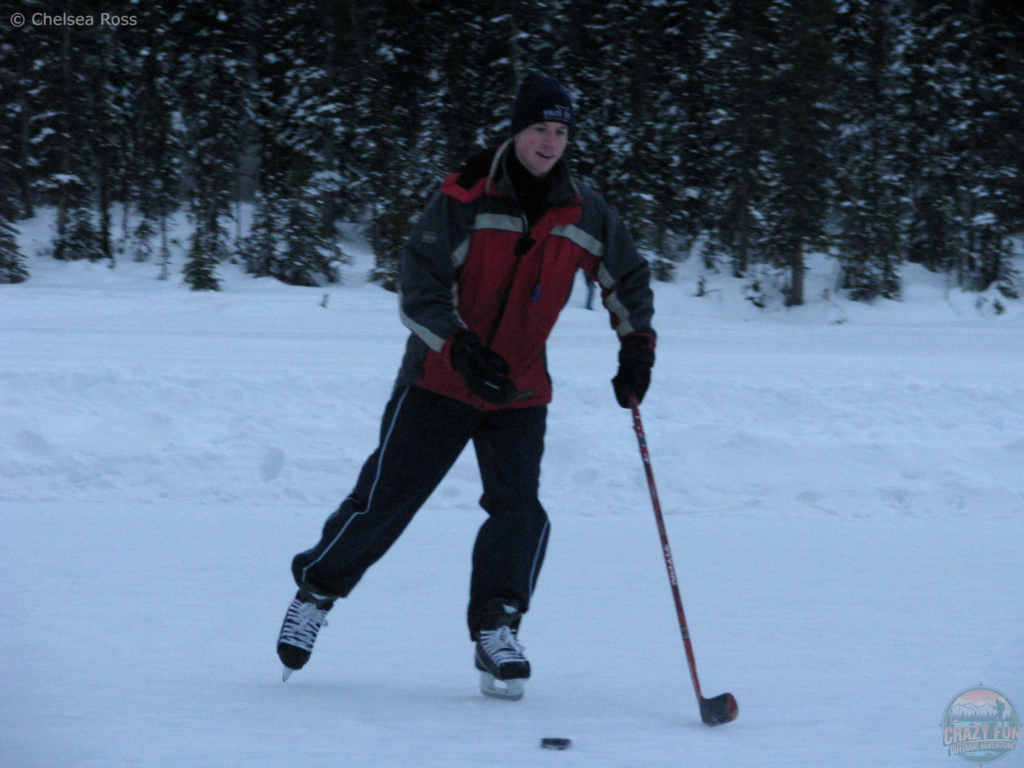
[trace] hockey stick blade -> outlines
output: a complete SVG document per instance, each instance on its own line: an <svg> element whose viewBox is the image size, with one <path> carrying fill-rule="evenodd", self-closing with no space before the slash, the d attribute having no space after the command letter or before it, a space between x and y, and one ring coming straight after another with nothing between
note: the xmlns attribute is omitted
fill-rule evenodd
<svg viewBox="0 0 1024 768"><path fill-rule="evenodd" d="M725 693L710 699L700 698L700 712L702 721L709 726L714 726L728 723L734 721L738 716L738 704L734 696L730 693Z"/></svg>

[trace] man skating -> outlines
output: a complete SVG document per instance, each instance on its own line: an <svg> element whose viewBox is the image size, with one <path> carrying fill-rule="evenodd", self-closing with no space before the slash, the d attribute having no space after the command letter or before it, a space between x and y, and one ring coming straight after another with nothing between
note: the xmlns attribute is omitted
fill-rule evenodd
<svg viewBox="0 0 1024 768"><path fill-rule="evenodd" d="M485 694L518 699L531 670L518 637L521 618L528 610L547 544L551 524L537 497L547 408L553 394L544 351L546 340L569 295L577 268L598 282L621 345L613 388L619 404L628 408L630 396L643 400L654 361L653 299L648 263L637 253L626 227L595 192L573 180L563 156L572 134L574 117L571 99L556 79L533 73L522 82L512 109L512 137L499 147L476 154L460 172L449 175L422 214L405 248L399 281L400 319L411 331L402 365L382 421L379 445L364 465L353 492L327 520L317 545L293 558L292 572L299 589L287 611L277 646L286 677L308 661L318 632L336 600L349 594L366 570L386 552L446 474L469 441L474 443L484 489L480 503L488 514L474 545L467 621Z"/></svg>

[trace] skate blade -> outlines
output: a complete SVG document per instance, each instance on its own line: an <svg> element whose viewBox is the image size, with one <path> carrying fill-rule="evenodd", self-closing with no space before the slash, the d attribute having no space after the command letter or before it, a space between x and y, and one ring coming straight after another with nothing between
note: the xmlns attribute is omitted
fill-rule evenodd
<svg viewBox="0 0 1024 768"><path fill-rule="evenodd" d="M515 679L502 681L496 679L491 673L480 671L480 690L483 695L490 697L517 701L523 698L525 690L523 680Z"/></svg>

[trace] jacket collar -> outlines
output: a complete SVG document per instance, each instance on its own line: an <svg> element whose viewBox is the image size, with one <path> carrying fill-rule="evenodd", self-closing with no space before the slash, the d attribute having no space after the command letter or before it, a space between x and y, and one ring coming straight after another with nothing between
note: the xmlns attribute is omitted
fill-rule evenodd
<svg viewBox="0 0 1024 768"><path fill-rule="evenodd" d="M578 201L580 196L567 164L563 158L549 171L552 176L548 200L553 207L558 207L572 205ZM513 147L513 139L508 139L498 148L493 157L488 175L485 189L488 194L495 194L495 189L501 194L514 198L515 191L506 167L507 159Z"/></svg>

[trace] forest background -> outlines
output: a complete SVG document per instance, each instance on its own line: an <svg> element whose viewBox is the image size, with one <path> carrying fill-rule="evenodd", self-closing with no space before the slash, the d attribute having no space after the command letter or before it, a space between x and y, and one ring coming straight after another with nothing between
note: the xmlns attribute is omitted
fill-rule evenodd
<svg viewBox="0 0 1024 768"><path fill-rule="evenodd" d="M344 259L338 224L363 224L374 253L373 279L393 290L402 245L417 215L446 173L457 169L475 150L507 139L510 101L523 74L536 69L560 78L577 104L578 128L568 156L576 177L592 185L620 211L661 279L670 279L677 263L694 255L708 268L748 279L753 292L767 273L780 279L787 305L803 304L807 254L823 252L838 261L838 289L850 299L899 298L901 264L919 263L967 290L997 289L1009 299L1019 296L1011 244L1024 230L1024 13L1007 0L629 0L513 0L434 2L423 0L299 0L285 4L259 0L133 2L2 0L0 16L0 283L29 277L13 228L45 206L56 210L51 253L57 259L154 261L169 276L168 220L185 209L191 222L183 280L196 291L219 288L218 265L235 261L252 274L304 286L335 282ZM242 228L243 203L253 212Z"/></svg>

